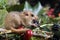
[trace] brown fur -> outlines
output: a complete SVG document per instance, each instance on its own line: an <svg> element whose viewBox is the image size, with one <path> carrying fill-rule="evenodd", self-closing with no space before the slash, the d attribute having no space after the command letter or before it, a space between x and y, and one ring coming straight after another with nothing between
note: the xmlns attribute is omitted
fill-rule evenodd
<svg viewBox="0 0 60 40"><path fill-rule="evenodd" d="M37 20L39 18L30 11L25 11L21 12L12 12L8 13L5 19L5 25L6 29L14 30L18 30L14 28L17 27L22 24L26 26L30 26L32 23L33 18L34 19ZM33 17L30 15L35 15ZM28 15L28 16L25 15L29 14Z"/></svg>

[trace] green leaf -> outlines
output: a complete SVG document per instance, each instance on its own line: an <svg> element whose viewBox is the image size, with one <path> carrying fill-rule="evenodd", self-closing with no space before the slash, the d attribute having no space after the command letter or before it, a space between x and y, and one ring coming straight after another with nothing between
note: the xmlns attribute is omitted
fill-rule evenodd
<svg viewBox="0 0 60 40"><path fill-rule="evenodd" d="M0 10L0 27L4 26L4 21L6 14L7 16L7 11L4 9L2 10Z"/></svg>
<svg viewBox="0 0 60 40"><path fill-rule="evenodd" d="M7 6L7 1L9 0L0 0L0 8L5 8L6 4Z"/></svg>
<svg viewBox="0 0 60 40"><path fill-rule="evenodd" d="M42 7L39 1L38 4L36 4L33 8L26 0L24 7L23 11L24 10L29 10L33 12L33 14L34 12L36 16L37 15L41 9Z"/></svg>
<svg viewBox="0 0 60 40"><path fill-rule="evenodd" d="M30 4L26 1L24 7L23 11L24 10L28 10L32 11L33 10Z"/></svg>
<svg viewBox="0 0 60 40"><path fill-rule="evenodd" d="M39 13L42 8L41 4L40 3L39 1L38 3L35 7L34 5L33 12L37 15Z"/></svg>

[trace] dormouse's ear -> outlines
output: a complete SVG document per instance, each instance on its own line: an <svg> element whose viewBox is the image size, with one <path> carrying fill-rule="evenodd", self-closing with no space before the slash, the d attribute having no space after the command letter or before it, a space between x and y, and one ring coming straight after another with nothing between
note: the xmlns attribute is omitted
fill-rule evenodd
<svg viewBox="0 0 60 40"><path fill-rule="evenodd" d="M24 10L23 12L24 14L33 13L32 11L28 10Z"/></svg>
<svg viewBox="0 0 60 40"><path fill-rule="evenodd" d="M23 14L27 14L28 11L24 10L26 11L23 11Z"/></svg>

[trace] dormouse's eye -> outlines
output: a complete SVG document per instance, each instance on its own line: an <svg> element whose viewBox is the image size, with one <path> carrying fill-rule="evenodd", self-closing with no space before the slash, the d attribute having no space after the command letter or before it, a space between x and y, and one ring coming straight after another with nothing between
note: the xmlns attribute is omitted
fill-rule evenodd
<svg viewBox="0 0 60 40"><path fill-rule="evenodd" d="M28 14L24 14L27 16L28 16Z"/></svg>
<svg viewBox="0 0 60 40"><path fill-rule="evenodd" d="M33 16L35 15L31 14L32 17L35 17Z"/></svg>

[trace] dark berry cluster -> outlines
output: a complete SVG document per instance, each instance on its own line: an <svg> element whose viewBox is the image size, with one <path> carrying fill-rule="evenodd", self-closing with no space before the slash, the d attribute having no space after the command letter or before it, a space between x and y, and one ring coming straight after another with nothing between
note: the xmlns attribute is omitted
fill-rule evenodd
<svg viewBox="0 0 60 40"><path fill-rule="evenodd" d="M58 24L54 24L52 27L52 31L59 31L60 26Z"/></svg>

